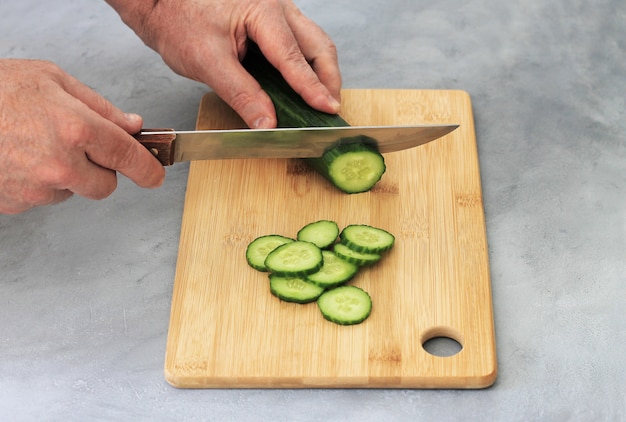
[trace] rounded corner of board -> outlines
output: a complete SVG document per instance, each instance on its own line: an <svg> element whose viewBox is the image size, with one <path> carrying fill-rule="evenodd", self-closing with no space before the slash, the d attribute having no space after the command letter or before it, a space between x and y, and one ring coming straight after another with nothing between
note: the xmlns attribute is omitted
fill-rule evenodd
<svg viewBox="0 0 626 422"><path fill-rule="evenodd" d="M184 381L184 377L181 376L166 365L163 372L164 378L169 385L175 388L180 389L190 388Z"/></svg>
<svg viewBox="0 0 626 422"><path fill-rule="evenodd" d="M461 89L456 89L451 91L451 92L455 93L460 97L461 97L468 102L471 103L471 95L469 92L469 91Z"/></svg>
<svg viewBox="0 0 626 422"><path fill-rule="evenodd" d="M486 389L491 387L496 383L498 373L497 368L494 364L494 367L487 373L478 378L476 389Z"/></svg>

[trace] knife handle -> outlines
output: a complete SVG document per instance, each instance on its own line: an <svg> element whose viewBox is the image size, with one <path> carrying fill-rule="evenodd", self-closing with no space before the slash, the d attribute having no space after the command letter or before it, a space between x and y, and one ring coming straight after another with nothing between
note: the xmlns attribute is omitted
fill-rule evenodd
<svg viewBox="0 0 626 422"><path fill-rule="evenodd" d="M160 161L163 166L171 166L174 162L174 146L176 135L174 129L166 128L162 129L143 129L138 133L133 136L156 157ZM152 132L159 132L157 133L150 133ZM172 132L170 133L163 133L165 132Z"/></svg>

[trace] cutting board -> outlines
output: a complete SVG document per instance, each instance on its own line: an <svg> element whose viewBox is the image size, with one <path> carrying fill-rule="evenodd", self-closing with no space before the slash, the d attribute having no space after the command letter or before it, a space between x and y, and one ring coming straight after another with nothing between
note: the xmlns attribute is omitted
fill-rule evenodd
<svg viewBox="0 0 626 422"><path fill-rule="evenodd" d="M455 123L461 126L449 135L418 148L385 154L386 174L370 192L350 195L341 192L296 159L259 159L192 162L189 170L165 359L165 377L173 386L186 388L483 388L491 385L496 379L496 355L487 244L471 98L464 91L355 89L342 92L342 116L353 125L383 125L431 123ZM351 283L368 291L374 304L370 317L360 325L340 326L324 320L315 303L304 305L283 302L270 294L268 276L249 267L244 256L248 243L260 235L279 234L293 237L303 225L321 219L335 220L341 228L349 224L368 224L388 230L397 238L393 249L375 266L362 270ZM233 111L210 92L201 101L197 123L198 129L222 129L246 127ZM458 353L440 353L424 347L443 338L460 346Z"/></svg>

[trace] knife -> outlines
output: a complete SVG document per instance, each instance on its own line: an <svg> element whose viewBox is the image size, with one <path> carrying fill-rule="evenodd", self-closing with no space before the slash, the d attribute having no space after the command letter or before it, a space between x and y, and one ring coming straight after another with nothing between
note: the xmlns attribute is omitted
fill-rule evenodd
<svg viewBox="0 0 626 422"><path fill-rule="evenodd" d="M339 143L364 142L376 147L381 153L393 152L419 146L439 138L456 129L459 125L439 124L396 126L363 126L260 129L177 131L170 129L143 129L134 137L154 154L165 167L178 162L201 160L248 158L314 158L321 157L325 151Z"/></svg>

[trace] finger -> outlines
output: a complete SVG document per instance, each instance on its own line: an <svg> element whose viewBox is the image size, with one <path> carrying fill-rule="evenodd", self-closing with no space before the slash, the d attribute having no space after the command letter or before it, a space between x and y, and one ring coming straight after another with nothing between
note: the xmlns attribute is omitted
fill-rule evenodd
<svg viewBox="0 0 626 422"><path fill-rule="evenodd" d="M92 173L92 177L96 178L96 172L102 177L106 177L104 171L112 170L120 172L141 187L152 188L160 186L165 178L165 170L155 157L133 137L117 126L103 119L100 124L93 127L101 126L92 141L86 145L85 152L89 160L104 169L86 167L82 167L83 171Z"/></svg>
<svg viewBox="0 0 626 422"><path fill-rule="evenodd" d="M110 121L105 119L82 103L77 102L73 104L74 118L67 121L64 126L64 135L68 144L78 146L83 153L78 153L70 157L66 157L64 161L51 168L66 172L59 176L53 175L49 180L57 178L67 185L62 188L67 188L84 196L96 198L107 196L116 186L115 171L120 172L142 187L156 187L162 184L165 174L164 168L152 154L133 137L122 128Z"/></svg>
<svg viewBox="0 0 626 422"><path fill-rule="evenodd" d="M304 56L315 72L320 80L328 89L335 99L340 100L340 93L342 82L338 62L338 58L336 46L331 39L320 27L307 17L292 3L288 3L285 7L285 17Z"/></svg>
<svg viewBox="0 0 626 422"><path fill-rule="evenodd" d="M301 52L295 37L283 14L275 9L265 10L265 15L257 18L258 21L264 23L249 27L250 37L256 42L268 61L275 66L290 85L308 104L317 109L330 113L337 113L341 105L333 96L327 87L322 83Z"/></svg>
<svg viewBox="0 0 626 422"><path fill-rule="evenodd" d="M135 114L125 113L119 109L99 94L75 78L65 73L61 85L69 94L78 99L102 117L114 123L123 129L128 133L133 134L137 133L141 130L143 122L141 117Z"/></svg>
<svg viewBox="0 0 626 422"><path fill-rule="evenodd" d="M20 194L21 201L17 204L14 203L11 209L6 210L7 213L14 214L23 212L35 207L51 205L65 201L73 195L71 191L64 189L56 190L58 189L49 189L24 189Z"/></svg>
<svg viewBox="0 0 626 422"><path fill-rule="evenodd" d="M60 84L69 94L80 101L86 108L75 106L83 121L76 126L81 128L73 135L81 139L73 139L76 143L84 142L86 155L95 166L85 160L74 164L84 178L72 182L69 187L73 192L89 198L102 198L107 196L116 188L116 176L111 170L118 171L142 187L157 187L162 184L165 174L164 168L149 151L133 138L130 134L140 132L143 120L137 115L124 113L94 91L70 75L64 74Z"/></svg>
<svg viewBox="0 0 626 422"><path fill-rule="evenodd" d="M49 191L44 195L40 196L40 200L31 205L38 206L43 206L56 204L64 201L68 199L73 196L73 192L66 189L60 190L53 190Z"/></svg>
<svg viewBox="0 0 626 422"><path fill-rule="evenodd" d="M140 131L143 123L141 116L123 112L97 93L70 75L65 75L61 82L62 87L71 95L82 102L92 112L84 111L85 119L89 124L82 126L88 128L96 128L81 135L87 137L86 152L93 165L88 162L78 164L83 177L83 182L72 183L72 191L88 198L100 199L110 195L117 185L115 173L110 170L118 171L140 186L150 188L160 186L164 180L165 170L151 153L130 135Z"/></svg>
<svg viewBox="0 0 626 422"><path fill-rule="evenodd" d="M200 80L212 87L216 94L235 110L248 126L252 128L272 128L276 126L276 119L274 107L271 100L258 83L243 67L235 54L225 56L223 52L231 51L230 45L224 45L217 41L206 47L205 57L210 57L214 60L219 60L220 66L206 67L198 71Z"/></svg>
<svg viewBox="0 0 626 422"><path fill-rule="evenodd" d="M58 176L56 186L59 190L57 192L63 189L74 193L89 199L103 199L109 196L117 188L117 176L115 171L110 169L105 168L89 160L87 156L75 165L63 167L68 170L66 174Z"/></svg>

